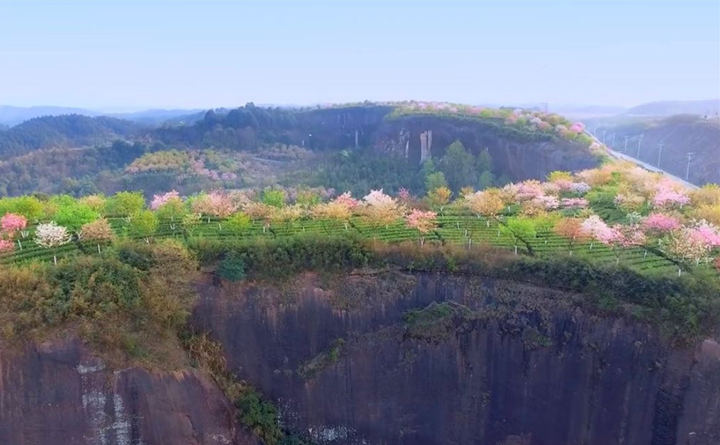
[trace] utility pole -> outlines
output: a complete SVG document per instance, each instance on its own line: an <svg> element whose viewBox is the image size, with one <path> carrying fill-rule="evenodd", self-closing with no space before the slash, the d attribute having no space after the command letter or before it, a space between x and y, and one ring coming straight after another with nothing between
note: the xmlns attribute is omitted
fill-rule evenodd
<svg viewBox="0 0 720 445"><path fill-rule="evenodd" d="M640 160L640 151L641 143L643 139L644 135L644 133L640 135L638 139L637 150L636 159Z"/></svg>
<svg viewBox="0 0 720 445"><path fill-rule="evenodd" d="M694 152L688 152L687 154L687 158L686 177L686 181L689 181L689 178L690 164L694 156Z"/></svg>
<svg viewBox="0 0 720 445"><path fill-rule="evenodd" d="M659 146L658 159L657 163L657 167L660 168L661 157L662 151L664 147L664 143L660 141Z"/></svg>

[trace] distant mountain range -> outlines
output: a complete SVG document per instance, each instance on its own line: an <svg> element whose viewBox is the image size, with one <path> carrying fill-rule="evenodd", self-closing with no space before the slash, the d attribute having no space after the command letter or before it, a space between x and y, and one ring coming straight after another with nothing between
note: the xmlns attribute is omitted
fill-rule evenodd
<svg viewBox="0 0 720 445"><path fill-rule="evenodd" d="M81 108L49 106L43 106L21 107L0 105L0 128L14 126L31 119L38 117L68 115L74 114L92 117L103 116L123 119L150 126L157 126L169 122L177 124L185 123L187 124L195 122L203 117L205 111L198 109L152 109L126 113L105 112Z"/></svg>

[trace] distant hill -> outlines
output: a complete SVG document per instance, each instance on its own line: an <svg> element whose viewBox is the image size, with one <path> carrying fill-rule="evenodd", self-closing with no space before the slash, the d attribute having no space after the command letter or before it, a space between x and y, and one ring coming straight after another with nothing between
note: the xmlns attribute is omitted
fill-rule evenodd
<svg viewBox="0 0 720 445"><path fill-rule="evenodd" d="M203 118L205 110L195 109L152 109L135 112L127 113L117 113L103 114L107 116L128 120L149 126L168 125L191 124Z"/></svg>
<svg viewBox="0 0 720 445"><path fill-rule="evenodd" d="M633 116L658 116L656 117L684 114L691 114L703 116L714 116L720 113L720 99L714 99L710 100L684 101L661 101L642 104L631 108L623 114Z"/></svg>
<svg viewBox="0 0 720 445"><path fill-rule="evenodd" d="M61 148L76 147L100 144L105 144L117 139L125 139L135 136L140 128L138 124L125 120L106 117L91 117L75 114L68 115L39 117L31 119L0 133L0 156L6 156L19 155L30 151L47 148Z"/></svg>
<svg viewBox="0 0 720 445"><path fill-rule="evenodd" d="M90 110L79 108L69 107L43 106L21 107L0 105L0 125L4 125L10 127L34 118L46 116L54 116L72 114L81 114L87 116L96 116L101 114Z"/></svg>
<svg viewBox="0 0 720 445"><path fill-rule="evenodd" d="M720 118L706 119L696 115L687 114L655 119L641 119L635 118L622 122L615 121L596 124L592 129L610 145L615 149L667 171L685 179L688 165L688 153L692 153L688 181L700 185L707 183L720 183Z"/></svg>

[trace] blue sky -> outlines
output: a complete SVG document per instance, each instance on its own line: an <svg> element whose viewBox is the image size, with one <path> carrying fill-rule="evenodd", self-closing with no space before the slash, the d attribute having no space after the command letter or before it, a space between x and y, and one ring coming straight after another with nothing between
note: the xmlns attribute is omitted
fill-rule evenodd
<svg viewBox="0 0 720 445"><path fill-rule="evenodd" d="M193 107L237 106L244 103L305 104L370 100L422 99L474 103L514 104L538 102L630 105L661 99L702 99L720 97L720 0L640 1L512 1L284 1L78 1L0 0L0 104L81 106L94 108Z"/></svg>

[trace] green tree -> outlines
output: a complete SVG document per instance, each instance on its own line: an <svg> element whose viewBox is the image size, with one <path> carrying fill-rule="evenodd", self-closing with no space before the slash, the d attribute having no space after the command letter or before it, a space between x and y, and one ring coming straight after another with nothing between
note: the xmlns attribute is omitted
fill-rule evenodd
<svg viewBox="0 0 720 445"><path fill-rule="evenodd" d="M500 229L504 234L508 235L513 239L515 246L515 252L517 255L517 247L519 243L524 244L529 255L534 255L534 251L530 243L531 240L535 238L537 233L535 223L532 219L521 217L511 217L501 224Z"/></svg>
<svg viewBox="0 0 720 445"><path fill-rule="evenodd" d="M88 205L72 200L74 201L62 203L56 212L53 218L57 224L65 227L74 232L79 232L83 225L94 221L98 219L100 215Z"/></svg>
<svg viewBox="0 0 720 445"><path fill-rule="evenodd" d="M129 236L139 238L145 238L146 242L149 242L149 237L153 235L157 229L158 225L158 221L156 216L152 211L146 210L140 210L131 215L129 224L127 227L127 232Z"/></svg>
<svg viewBox="0 0 720 445"><path fill-rule="evenodd" d="M109 198L106 204L106 209L105 214L110 215L129 216L141 211L145 205L145 200L143 196L140 192L120 192Z"/></svg>
<svg viewBox="0 0 720 445"><path fill-rule="evenodd" d="M232 233L237 235L241 234L246 231L251 227L251 221L250 217L246 214L242 212L237 212L226 220L225 225L226 229Z"/></svg>
<svg viewBox="0 0 720 445"><path fill-rule="evenodd" d="M442 172L437 171L428 174L425 179L426 190L430 193L435 190L439 188L447 188L448 185L445 176Z"/></svg>
<svg viewBox="0 0 720 445"><path fill-rule="evenodd" d="M284 206L286 200L286 196L284 190L274 189L267 189L263 191L262 200L263 203L273 207L280 208Z"/></svg>
<svg viewBox="0 0 720 445"><path fill-rule="evenodd" d="M460 141L456 140L447 148L445 153L438 163L439 170L443 172L447 181L449 187L452 191L457 193L463 186L475 186L477 183L478 173L476 169L476 160L474 156L468 152Z"/></svg>

